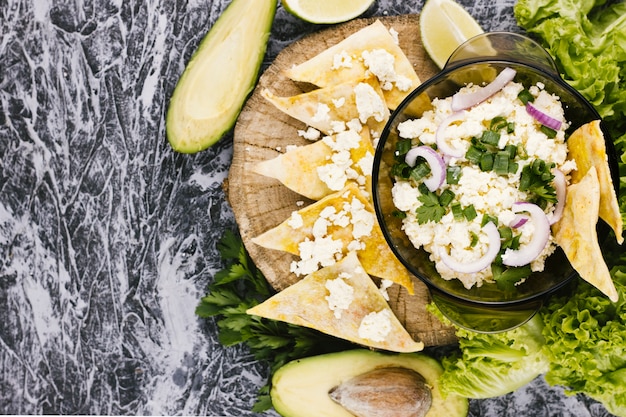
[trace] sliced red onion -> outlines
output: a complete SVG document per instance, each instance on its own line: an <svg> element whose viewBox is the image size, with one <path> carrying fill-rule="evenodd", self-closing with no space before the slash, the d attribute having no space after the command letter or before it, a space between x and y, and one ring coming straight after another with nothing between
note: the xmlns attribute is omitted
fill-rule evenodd
<svg viewBox="0 0 626 417"><path fill-rule="evenodd" d="M449 255L445 249L442 249L439 253L440 257L445 265L449 268L457 272L464 273L476 273L481 271L490 266L493 261L499 253L501 245L500 236L499 232L496 226L493 222L489 222L482 228L486 232L489 240L489 247L486 253L480 258L474 261L467 263L458 262Z"/></svg>
<svg viewBox="0 0 626 417"><path fill-rule="evenodd" d="M460 158L464 156L465 152L463 149L458 149L454 148L446 141L444 137L445 131L452 123L460 121L464 121L466 118L466 111L460 111L455 113L454 113L443 120L441 124L438 127L436 133L436 141L438 149L446 156Z"/></svg>
<svg viewBox="0 0 626 417"><path fill-rule="evenodd" d="M551 225L559 221L562 216L565 204L567 189L567 185L565 176L561 170L555 168L551 171L554 175L554 181L553 181L556 192L557 202L553 212L550 221Z"/></svg>
<svg viewBox="0 0 626 417"><path fill-rule="evenodd" d="M546 215L540 207L534 204L526 202L517 202L513 204L512 210L516 213L527 212L530 216L530 220L534 226L534 232L531 241L519 248L518 250L506 249L502 259L503 264L508 266L517 267L527 265L538 257L544 249L549 239L550 233L550 224Z"/></svg>
<svg viewBox="0 0 626 417"><path fill-rule="evenodd" d="M541 124L545 126L554 130L558 130L561 128L562 122L552 117L535 107L532 103L528 102L526 105L526 109L529 114L536 120Z"/></svg>
<svg viewBox="0 0 626 417"><path fill-rule="evenodd" d="M522 214L517 214L515 218L511 221L509 225L510 227L515 229L521 227L525 224L526 224L529 219L530 218L526 215Z"/></svg>
<svg viewBox="0 0 626 417"><path fill-rule="evenodd" d="M417 157L423 157L429 165L432 173L424 180L424 183L429 190L433 192L441 186L445 180L446 176L446 165L441 155L430 147L425 145L423 145L410 149L405 156L405 162L412 167L416 164Z"/></svg>
<svg viewBox="0 0 626 417"><path fill-rule="evenodd" d="M499 73L497 77L489 84L471 93L459 92L453 95L451 103L451 108L453 112L455 112L469 108L481 103L482 102L495 94L505 87L509 82L513 80L516 74L515 70L507 67Z"/></svg>

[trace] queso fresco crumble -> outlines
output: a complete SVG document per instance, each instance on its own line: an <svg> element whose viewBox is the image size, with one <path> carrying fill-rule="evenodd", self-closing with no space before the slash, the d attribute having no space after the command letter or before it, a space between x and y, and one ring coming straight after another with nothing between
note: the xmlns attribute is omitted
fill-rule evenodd
<svg viewBox="0 0 626 417"><path fill-rule="evenodd" d="M399 136L392 173L396 179L392 192L396 213L403 218L403 229L414 246L426 250L443 279L459 279L467 289L490 281L508 287L524 281L531 272L543 270L546 259L556 248L549 228L560 216L569 171L576 168L575 162L568 160L564 133L568 126L559 97L545 90L541 83L526 87L514 81L515 71L508 68L501 72L491 86L467 85L452 97L432 100L433 109L425 112L421 118L404 121L398 125ZM481 98L479 104L470 102L493 87L496 92Z"/></svg>

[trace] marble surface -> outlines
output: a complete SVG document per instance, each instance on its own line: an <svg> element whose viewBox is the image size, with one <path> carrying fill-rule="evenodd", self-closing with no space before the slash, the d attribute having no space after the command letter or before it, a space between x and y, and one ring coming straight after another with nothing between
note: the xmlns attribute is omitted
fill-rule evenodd
<svg viewBox="0 0 626 417"><path fill-rule="evenodd" d="M250 416L257 389L267 380L267 367L254 361L244 347L223 348L217 340L215 321L198 319L193 311L220 262L215 244L225 229L237 227L221 187L232 157L232 138L230 134L209 150L195 155L174 154L165 140L164 118L168 99L194 48L230 1L108 0L1 0L0 11L0 412L4 414L73 414ZM607 416L604 408L582 396L568 397L539 378L525 388L501 398L471 402L471 416ZM460 0L487 30L517 30L512 13L513 0ZM279 7L264 65L268 65L280 50L294 40L318 29L291 16ZM365 13L369 16L419 12L424 1L379 0Z"/></svg>

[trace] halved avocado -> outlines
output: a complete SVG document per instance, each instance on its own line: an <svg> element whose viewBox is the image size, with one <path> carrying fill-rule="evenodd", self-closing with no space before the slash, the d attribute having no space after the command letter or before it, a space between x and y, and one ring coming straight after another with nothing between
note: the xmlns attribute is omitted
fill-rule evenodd
<svg viewBox="0 0 626 417"><path fill-rule="evenodd" d="M232 128L249 94L255 86L267 45L278 0L233 0L206 35L193 55L177 84L170 101L166 118L166 131L169 142L174 150L184 153L193 153L206 149L217 141Z"/></svg>
<svg viewBox="0 0 626 417"><path fill-rule="evenodd" d="M362 349L346 351L316 356L290 362L277 370L272 379L271 397L274 409L284 417L354 417L353 415L330 398L329 393L333 388L354 377L379 368L392 367L408 368L417 372L425 379L427 386L431 389L432 403L426 417L456 417L467 416L469 408L468 399L453 395L447 395L444 399L439 389L439 377L444 370L437 360L420 353L398 354L391 354Z"/></svg>

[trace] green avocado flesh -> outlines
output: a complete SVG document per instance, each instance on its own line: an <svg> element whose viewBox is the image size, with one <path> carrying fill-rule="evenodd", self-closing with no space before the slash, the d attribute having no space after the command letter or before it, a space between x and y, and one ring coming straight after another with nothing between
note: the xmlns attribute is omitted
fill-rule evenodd
<svg viewBox="0 0 626 417"><path fill-rule="evenodd" d="M206 35L193 55L177 84L170 101L166 118L166 129L168 141L173 149L182 153L195 153L207 148L216 142L233 127L246 100L255 85L265 52L278 0L233 0Z"/></svg>
<svg viewBox="0 0 626 417"><path fill-rule="evenodd" d="M376 369L388 367L401 367L413 370L422 375L431 391L432 403L426 417L456 417L467 416L469 407L467 398L449 395L444 399L439 389L439 377L444 370L437 360L420 353L400 354L389 354L363 349L346 351L316 356L290 362L277 370L272 379L271 397L274 409L284 417L355 417L351 413L332 400L328 394L331 389L354 377Z"/></svg>

